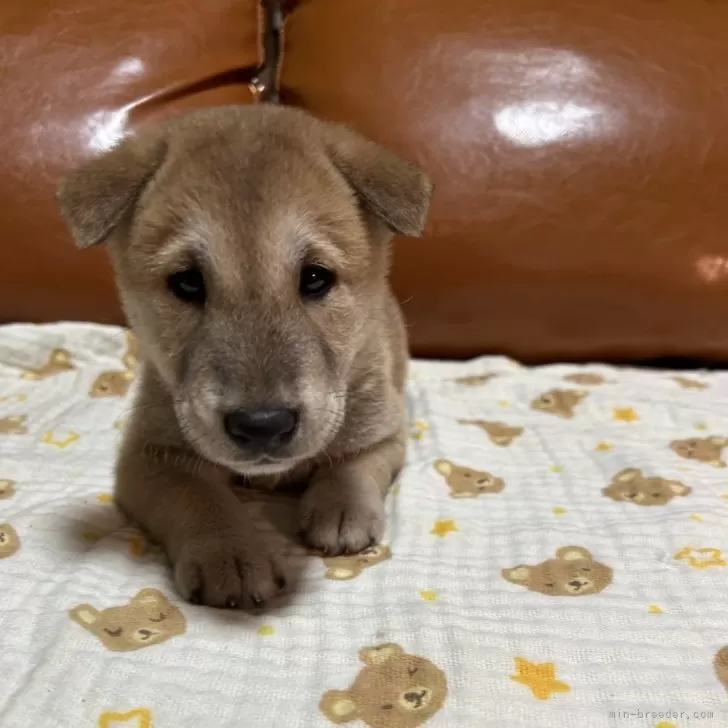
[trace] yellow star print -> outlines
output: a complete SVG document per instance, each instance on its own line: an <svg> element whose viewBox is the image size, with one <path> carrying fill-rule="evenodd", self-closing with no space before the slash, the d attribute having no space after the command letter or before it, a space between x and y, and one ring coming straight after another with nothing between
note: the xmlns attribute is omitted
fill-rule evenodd
<svg viewBox="0 0 728 728"><path fill-rule="evenodd" d="M275 634L275 628L271 626L267 625L263 625L258 628L257 632L261 636L271 636Z"/></svg>
<svg viewBox="0 0 728 728"><path fill-rule="evenodd" d="M112 712L106 712L101 715L98 724L99 728L123 728L141 728L152 728L152 716L150 710L143 708L138 708L126 713Z"/></svg>
<svg viewBox="0 0 728 728"><path fill-rule="evenodd" d="M437 600L438 594L436 591L430 590L424 590L420 592L421 598L426 601L433 601Z"/></svg>
<svg viewBox="0 0 728 728"><path fill-rule="evenodd" d="M430 533L443 538L450 533L455 532L459 530L455 521L453 520L439 520L434 523L433 528Z"/></svg>
<svg viewBox="0 0 728 728"><path fill-rule="evenodd" d="M604 441L606 442L600 442L595 448L597 452L606 452L610 451L614 449L614 445L612 443Z"/></svg>
<svg viewBox="0 0 728 728"><path fill-rule="evenodd" d="M422 420L416 420L412 422L410 433L410 438L413 440L421 440L429 429L429 424Z"/></svg>
<svg viewBox="0 0 728 728"><path fill-rule="evenodd" d="M554 663L533 663L523 658L515 657L516 675L510 675L511 679L530 688L534 696L540 700L549 699L553 694L571 692L571 687L567 684L556 679L556 667Z"/></svg>
<svg viewBox="0 0 728 728"><path fill-rule="evenodd" d="M43 442L44 444L53 446L59 449L65 449L80 439L80 435L75 432L70 432L64 439L56 439L54 432L50 431L44 435Z"/></svg>
<svg viewBox="0 0 728 728"><path fill-rule="evenodd" d="M723 555L721 549L709 548L704 548L698 549L688 546L675 554L673 559L678 560L685 561L692 567L701 570L713 567L725 567L728 563L723 559Z"/></svg>
<svg viewBox="0 0 728 728"><path fill-rule="evenodd" d="M614 413L614 420L623 422L631 423L639 421L640 417L638 413L631 407L625 408L615 408Z"/></svg>
<svg viewBox="0 0 728 728"><path fill-rule="evenodd" d="M648 608L648 612L651 614L662 614L663 610L660 606L655 604L651 604Z"/></svg>

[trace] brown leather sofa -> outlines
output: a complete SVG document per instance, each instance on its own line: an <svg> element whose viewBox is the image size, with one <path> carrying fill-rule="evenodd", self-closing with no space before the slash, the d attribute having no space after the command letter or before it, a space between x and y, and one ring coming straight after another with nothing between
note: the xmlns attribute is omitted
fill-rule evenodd
<svg viewBox="0 0 728 728"><path fill-rule="evenodd" d="M258 0L222 0L92 4L86 0L9 0L0 7L0 156L0 221L4 244L0 277L0 319L30 321L69 319L121 321L104 252L76 253L56 211L53 193L59 176L71 165L107 146L136 123L205 105L279 100L346 123L428 168L437 185L427 237L396 242L393 280L409 321L414 354L456 357L498 352L528 360L577 359L641 360L670 356L725 363L728 351L728 4L714 0L529 0L303 0L258 8Z"/></svg>

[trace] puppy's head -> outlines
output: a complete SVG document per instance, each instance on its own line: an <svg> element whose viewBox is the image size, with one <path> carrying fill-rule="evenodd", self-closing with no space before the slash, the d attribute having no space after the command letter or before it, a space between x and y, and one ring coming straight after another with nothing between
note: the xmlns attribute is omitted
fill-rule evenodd
<svg viewBox="0 0 728 728"><path fill-rule="evenodd" d="M387 296L388 242L393 234L419 235L424 225L432 188L420 170L343 127L323 122L297 110L263 106L222 108L193 113L136 135L72 173L59 188L60 206L80 247L108 241L125 310L148 358L171 395L183 433L203 455L236 471L250 474L281 471L320 452L334 438L344 419L349 381L356 356L377 325L383 334L382 311Z"/></svg>

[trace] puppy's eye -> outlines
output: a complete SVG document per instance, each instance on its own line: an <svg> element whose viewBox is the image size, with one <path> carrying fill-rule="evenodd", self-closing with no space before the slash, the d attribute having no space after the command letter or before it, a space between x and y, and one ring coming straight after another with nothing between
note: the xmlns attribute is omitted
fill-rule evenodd
<svg viewBox="0 0 728 728"><path fill-rule="evenodd" d="M206 299L206 291L204 279L202 272L196 268L190 268L171 275L167 280L168 287L174 296L183 301L200 305L204 303Z"/></svg>
<svg viewBox="0 0 728 728"><path fill-rule="evenodd" d="M331 289L334 285L336 278L333 272L319 265L307 265L302 268L299 287L300 295L305 299L319 299L324 297Z"/></svg>

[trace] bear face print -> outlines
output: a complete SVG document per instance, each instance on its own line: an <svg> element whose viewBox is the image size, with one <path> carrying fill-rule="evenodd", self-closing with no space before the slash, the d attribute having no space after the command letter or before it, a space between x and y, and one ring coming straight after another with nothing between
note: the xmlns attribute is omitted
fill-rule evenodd
<svg viewBox="0 0 728 728"><path fill-rule="evenodd" d="M525 430L521 427L510 426L502 422L496 421L472 420L461 419L457 421L460 424L477 426L485 432L493 443L501 447L506 447L512 444Z"/></svg>
<svg viewBox="0 0 728 728"><path fill-rule="evenodd" d="M0 419L0 435L22 435L27 434L28 430L27 425L27 416L23 415L12 415Z"/></svg>
<svg viewBox="0 0 728 728"><path fill-rule="evenodd" d="M678 455L686 459L699 461L713 466L717 468L725 468L726 464L722 457L722 451L728 444L728 439L718 436L713 436L705 438L690 438L682 440L677 440L670 443L670 448Z"/></svg>
<svg viewBox="0 0 728 728"><path fill-rule="evenodd" d="M484 385L497 376L496 374L486 374L482 375L475 375L460 377L454 380L459 385L475 387Z"/></svg>
<svg viewBox="0 0 728 728"><path fill-rule="evenodd" d="M139 353L138 340L131 331L126 331L127 349L122 359L124 370L107 371L99 374L93 383L89 395L94 398L115 397L125 397L132 383L135 379L139 361Z"/></svg>
<svg viewBox="0 0 728 728"><path fill-rule="evenodd" d="M92 384L89 396L94 398L113 397L123 397L127 394L131 384L134 380L134 374L127 370L123 371L113 371L103 372L99 374Z"/></svg>
<svg viewBox="0 0 728 728"><path fill-rule="evenodd" d="M15 529L9 524L0 524L0 559L7 558L14 555L20 548L21 543L18 535Z"/></svg>
<svg viewBox="0 0 728 728"><path fill-rule="evenodd" d="M320 709L329 720L336 724L343 724L359 720L370 728L416 728L423 725L443 707L447 696L447 680L444 672L427 659L408 654L397 644L385 644L360 650L360 658L365 664L349 690L333 690L326 692L320 703Z"/></svg>
<svg viewBox="0 0 728 728"><path fill-rule="evenodd" d="M15 493L15 482L11 480L5 479L0 479L0 500L7 499L11 498Z"/></svg>
<svg viewBox="0 0 728 728"><path fill-rule="evenodd" d="M626 501L644 506L664 506L677 496L688 496L691 492L691 488L678 481L674 481L656 477L645 478L642 472L637 469L632 468L621 471L614 477L610 485L601 491L604 495L616 501Z"/></svg>
<svg viewBox="0 0 728 728"><path fill-rule="evenodd" d="M53 349L47 362L39 368L26 370L22 375L21 378L27 381L39 381L56 375L65 372L76 369L72 362L70 353L64 349Z"/></svg>
<svg viewBox="0 0 728 728"><path fill-rule="evenodd" d="M474 498L484 494L501 492L505 486L504 480L486 472L474 470L458 465L449 460L441 459L434 463L435 468L445 479L450 489L450 495L454 498Z"/></svg>
<svg viewBox="0 0 728 728"><path fill-rule="evenodd" d="M672 378L678 385L684 389L692 389L701 391L709 388L709 385L707 383L697 380L681 376L676 376Z"/></svg>
<svg viewBox="0 0 728 728"><path fill-rule="evenodd" d="M585 373L576 373L564 376L564 380L581 386L598 386L604 384L606 380L599 374L583 372Z"/></svg>
<svg viewBox="0 0 728 728"><path fill-rule="evenodd" d="M554 389L541 395L531 402L531 407L533 410L557 416L566 419L570 419L574 417L576 408L580 403L584 399L588 396L588 392L583 391L565 390Z"/></svg>
<svg viewBox="0 0 728 728"><path fill-rule="evenodd" d="M529 590L549 596L583 596L597 594L604 590L612 581L613 572L611 568L595 560L587 549L576 546L567 546L556 551L556 558L550 559L534 566L522 565L502 570L502 575L506 580L524 587Z"/></svg>
<svg viewBox="0 0 728 728"><path fill-rule="evenodd" d="M714 669L719 680L727 691L728 689L728 646L724 646L716 655L714 661Z"/></svg>
<svg viewBox="0 0 728 728"><path fill-rule="evenodd" d="M100 640L108 650L118 652L133 651L164 642L174 637L184 634L186 630L186 621L180 609L170 603L164 594L155 589L143 589L126 605L108 608L100 611L88 604L83 604L73 608L69 613L70 617L81 626Z"/></svg>
<svg viewBox="0 0 728 728"><path fill-rule="evenodd" d="M357 554L332 557L326 557L322 560L326 569L325 577L334 580L350 580L360 575L364 570L390 559L393 554L388 546L376 545Z"/></svg>

